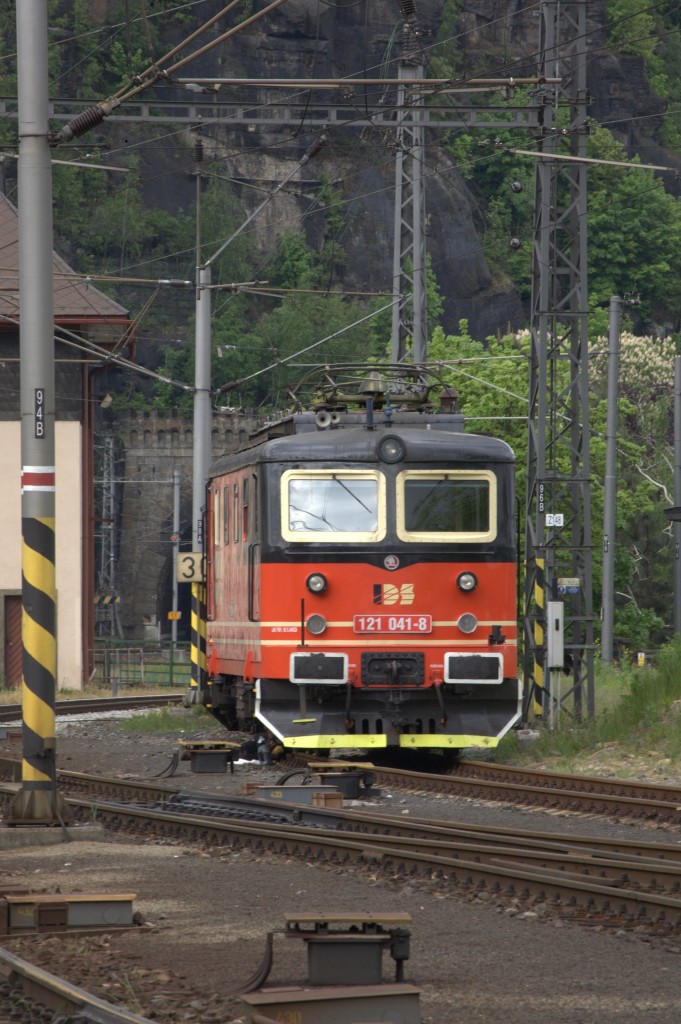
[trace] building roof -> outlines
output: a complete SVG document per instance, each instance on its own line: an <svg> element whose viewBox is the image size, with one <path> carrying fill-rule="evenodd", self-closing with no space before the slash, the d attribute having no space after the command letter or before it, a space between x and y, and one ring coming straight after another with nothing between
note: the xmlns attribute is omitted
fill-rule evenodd
<svg viewBox="0 0 681 1024"><path fill-rule="evenodd" d="M130 324L130 318L127 310L86 281L77 277L75 272L59 255L53 253L53 269L54 319L57 324L91 323L101 325L108 324L118 327L118 334ZM15 322L19 316L19 248L18 211L4 195L0 192L0 318L8 317Z"/></svg>

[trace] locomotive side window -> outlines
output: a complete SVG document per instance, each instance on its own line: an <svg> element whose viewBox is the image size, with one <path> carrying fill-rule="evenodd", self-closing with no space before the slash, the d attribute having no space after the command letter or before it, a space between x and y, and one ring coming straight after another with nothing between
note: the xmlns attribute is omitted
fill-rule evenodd
<svg viewBox="0 0 681 1024"><path fill-rule="evenodd" d="M249 502L249 482L248 478L244 478L242 484L242 537L245 542L248 536L248 524Z"/></svg>
<svg viewBox="0 0 681 1024"><path fill-rule="evenodd" d="M235 482L233 486L233 528L234 532L233 537L235 543L239 541L240 537L239 529L240 525L239 491L239 483Z"/></svg>
<svg viewBox="0 0 681 1024"><path fill-rule="evenodd" d="M465 542L476 541L491 542L497 535L497 500L496 477L492 472L475 470L439 471L414 471L399 473L397 480L397 533L401 540L423 542L443 541Z"/></svg>
<svg viewBox="0 0 681 1024"><path fill-rule="evenodd" d="M375 542L383 539L386 532L386 488L383 474L368 470L301 470L286 471L282 476L281 497L282 536L288 541L315 542L322 540L337 542Z"/></svg>
<svg viewBox="0 0 681 1024"><path fill-rule="evenodd" d="M216 547L220 545L221 539L220 494L217 488L213 493L212 498L213 528L214 544Z"/></svg>
<svg viewBox="0 0 681 1024"><path fill-rule="evenodd" d="M224 544L228 545L230 540L229 527L229 515L230 495L229 486L225 486L223 489L223 517L224 539Z"/></svg>
<svg viewBox="0 0 681 1024"><path fill-rule="evenodd" d="M252 533L254 540L257 540L259 525L258 491L258 478L254 473L252 476L252 490L251 515Z"/></svg>

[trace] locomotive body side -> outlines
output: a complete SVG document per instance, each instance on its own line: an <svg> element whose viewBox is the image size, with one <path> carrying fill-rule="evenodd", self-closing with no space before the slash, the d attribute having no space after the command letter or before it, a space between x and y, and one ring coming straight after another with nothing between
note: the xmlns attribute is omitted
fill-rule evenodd
<svg viewBox="0 0 681 1024"><path fill-rule="evenodd" d="M212 478L209 519L208 634L213 675L209 698L214 713L227 724L245 725L254 716L289 749L321 749L400 747L456 750L466 746L493 746L520 716L520 690L517 675L516 581L513 453L503 442L488 437L414 428L384 427L372 430L338 430L280 438L253 449L250 461L233 456L219 464ZM247 511L235 495L247 478Z"/></svg>
<svg viewBox="0 0 681 1024"><path fill-rule="evenodd" d="M257 463L237 460L234 466L211 479L209 487L207 534L207 636L208 670L213 679L208 694L208 706L228 728L251 727L254 717L254 692L252 680L260 674L261 643L260 598L261 583L260 578L260 472Z"/></svg>

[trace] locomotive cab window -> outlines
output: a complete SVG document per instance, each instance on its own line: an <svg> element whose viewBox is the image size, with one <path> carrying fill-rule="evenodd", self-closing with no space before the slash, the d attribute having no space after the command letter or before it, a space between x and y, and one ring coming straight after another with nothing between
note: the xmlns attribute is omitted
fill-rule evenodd
<svg viewBox="0 0 681 1024"><path fill-rule="evenodd" d="M226 546L230 541L229 524L229 509L230 501L229 499L230 495L229 486L225 486L223 489L223 520L224 542Z"/></svg>
<svg viewBox="0 0 681 1024"><path fill-rule="evenodd" d="M497 536L497 500L496 477L492 472L479 470L433 471L408 470L397 476L397 534L402 541L431 542L444 541L459 542L491 542Z"/></svg>
<svg viewBox="0 0 681 1024"><path fill-rule="evenodd" d="M213 526L214 545L217 547L221 544L221 532L222 528L220 512L221 510L220 493L219 489L215 489L212 494L212 504Z"/></svg>
<svg viewBox="0 0 681 1024"><path fill-rule="evenodd" d="M233 514L232 518L233 522L233 538L235 543L239 542L240 538L240 517L239 494L239 483L235 482L233 486Z"/></svg>
<svg viewBox="0 0 681 1024"><path fill-rule="evenodd" d="M382 474L369 470L312 470L287 470L282 476L281 497L282 536L286 541L303 542L378 542L386 536L385 479Z"/></svg>
<svg viewBox="0 0 681 1024"><path fill-rule="evenodd" d="M244 477L242 484L242 529L241 534L244 541L246 541L248 537L249 515L249 479Z"/></svg>

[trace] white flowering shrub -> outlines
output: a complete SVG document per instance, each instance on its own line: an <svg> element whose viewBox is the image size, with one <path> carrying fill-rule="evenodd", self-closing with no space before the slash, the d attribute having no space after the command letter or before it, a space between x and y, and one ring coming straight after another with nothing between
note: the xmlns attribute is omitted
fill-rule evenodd
<svg viewBox="0 0 681 1024"><path fill-rule="evenodd" d="M620 357L619 378L621 394L626 396L639 395L643 392L657 393L661 390L668 391L674 386L674 360L676 353L676 347L672 337L658 338L650 336L638 336L624 331L620 338ZM608 370L608 338L599 338L596 347L590 351L590 368L593 381L606 379Z"/></svg>

